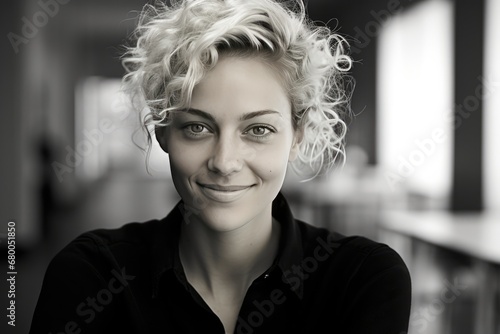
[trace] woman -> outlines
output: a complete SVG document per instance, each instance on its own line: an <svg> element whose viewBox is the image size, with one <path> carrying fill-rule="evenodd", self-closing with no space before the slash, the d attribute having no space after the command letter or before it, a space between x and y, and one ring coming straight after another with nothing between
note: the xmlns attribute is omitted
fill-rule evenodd
<svg viewBox="0 0 500 334"><path fill-rule="evenodd" d="M147 106L144 123L169 157L173 182L182 200L163 220L128 224L117 230L100 230L87 233L74 240L53 259L48 269L32 324L31 333L367 333L399 334L407 331L410 306L410 281L407 269L400 257L389 247L361 237L346 237L294 219L280 190L289 164L314 176L327 170L343 152L345 125L338 115L347 107L347 94L342 88L342 76L351 66L350 58L344 53L345 41L324 27L315 27L307 21L304 9L299 3L293 10L271 0L193 0L155 9L147 6L137 29L137 44L129 49L124 59L127 74L123 82L136 99L138 111Z"/></svg>

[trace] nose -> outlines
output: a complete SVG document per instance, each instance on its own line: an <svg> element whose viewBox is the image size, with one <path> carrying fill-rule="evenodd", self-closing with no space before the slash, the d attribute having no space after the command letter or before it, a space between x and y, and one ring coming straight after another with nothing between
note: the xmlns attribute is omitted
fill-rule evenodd
<svg viewBox="0 0 500 334"><path fill-rule="evenodd" d="M208 168L209 170L222 176L227 176L240 171L242 169L243 163L238 141L230 136L220 136L217 141L212 154L208 161Z"/></svg>

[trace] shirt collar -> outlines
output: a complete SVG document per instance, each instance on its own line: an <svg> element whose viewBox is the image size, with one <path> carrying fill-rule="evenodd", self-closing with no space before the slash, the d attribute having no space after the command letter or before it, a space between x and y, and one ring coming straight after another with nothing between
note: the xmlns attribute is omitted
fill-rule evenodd
<svg viewBox="0 0 500 334"><path fill-rule="evenodd" d="M181 224L185 213L184 205L181 200L168 215L160 221L158 229L154 232L153 241L151 245L151 260L152 294L153 298L158 297L160 286L160 281L163 274L170 270L182 275L183 272L178 252L178 247ZM281 276L286 271L290 270L294 264L299 264L303 257L302 238L298 225L294 220L293 215L287 202L282 194L278 193L272 204L272 215L281 225L280 239L277 256L272 267L278 267L281 272ZM302 283L298 288L294 287L293 291L300 297L302 296ZM284 276L282 276L284 283L293 284Z"/></svg>

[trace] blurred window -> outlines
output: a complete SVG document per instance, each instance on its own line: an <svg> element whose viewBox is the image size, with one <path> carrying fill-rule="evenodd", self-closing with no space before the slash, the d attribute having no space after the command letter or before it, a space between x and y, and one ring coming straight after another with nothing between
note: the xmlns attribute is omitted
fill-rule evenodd
<svg viewBox="0 0 500 334"><path fill-rule="evenodd" d="M140 128L138 115L131 107L127 97L120 90L120 79L97 77L87 77L76 86L75 145L71 153L76 164L77 176L85 181L92 181L109 174L119 174L134 177L146 176L145 162L146 156L136 144L145 148L145 135ZM149 157L149 166L151 174L155 177L163 178L170 176L168 157L160 148L157 142L153 137L151 153Z"/></svg>
<svg viewBox="0 0 500 334"><path fill-rule="evenodd" d="M431 198L446 200L451 188L453 105L453 6L451 1L441 0L426 0L398 14L388 21L381 32L377 53L377 148L382 174L389 187L395 190L410 190Z"/></svg>
<svg viewBox="0 0 500 334"><path fill-rule="evenodd" d="M500 138L500 64L500 40L499 36L500 30L500 1L496 0L487 0L486 5L485 48L485 63L483 92L484 104L484 151L485 207L489 209L500 210L500 156L499 152Z"/></svg>

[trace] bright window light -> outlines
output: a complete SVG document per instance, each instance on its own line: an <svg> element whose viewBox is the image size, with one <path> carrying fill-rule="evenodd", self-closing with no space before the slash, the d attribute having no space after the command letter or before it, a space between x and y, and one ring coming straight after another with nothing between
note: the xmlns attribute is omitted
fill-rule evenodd
<svg viewBox="0 0 500 334"><path fill-rule="evenodd" d="M435 199L446 199L450 191L451 181L453 109L453 33L453 6L451 1L441 0L427 0L393 17L381 31L378 47L377 66L377 110L378 114L377 127L377 147L382 175L392 190L412 190Z"/></svg>
<svg viewBox="0 0 500 334"><path fill-rule="evenodd" d="M485 208L493 210L500 211L500 157L499 151L500 137L500 64L500 39L498 34L500 31L500 1L496 0L489 0L486 2L485 49L485 70L483 90L484 122L484 162Z"/></svg>
<svg viewBox="0 0 500 334"><path fill-rule="evenodd" d="M121 84L120 79L96 77L89 77L81 81L76 87L75 145L71 148L75 161L78 178L88 181L96 180L108 174L117 174L138 177L146 176L146 158L144 152L137 146L146 147L145 134L140 131L138 114L131 106L128 98L121 90ZM158 145L153 137L151 153L149 157L149 170L153 177L164 178L170 178L170 172L168 156Z"/></svg>

